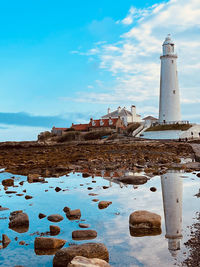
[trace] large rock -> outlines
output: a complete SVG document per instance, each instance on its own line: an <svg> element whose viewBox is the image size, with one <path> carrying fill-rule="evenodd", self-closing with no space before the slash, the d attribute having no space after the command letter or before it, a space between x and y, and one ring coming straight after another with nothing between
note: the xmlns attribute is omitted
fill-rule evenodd
<svg viewBox="0 0 200 267"><path fill-rule="evenodd" d="M50 215L46 218L50 221L53 222L59 222L63 220L64 219L63 216L62 216L58 214L52 214L54 215Z"/></svg>
<svg viewBox="0 0 200 267"><path fill-rule="evenodd" d="M108 206L112 204L112 202L110 201L100 201L98 204L98 208L100 209L104 209L108 207Z"/></svg>
<svg viewBox="0 0 200 267"><path fill-rule="evenodd" d="M2 180L2 185L5 186L14 186L14 180L10 178L11 179L6 179Z"/></svg>
<svg viewBox="0 0 200 267"><path fill-rule="evenodd" d="M60 227L59 226L51 225L50 226L50 234L53 235L58 235L60 232Z"/></svg>
<svg viewBox="0 0 200 267"><path fill-rule="evenodd" d="M157 214L143 210L139 211L136 211L131 214L129 218L130 234L133 236L137 236L156 235L161 234L161 216Z"/></svg>
<svg viewBox="0 0 200 267"><path fill-rule="evenodd" d="M34 248L40 250L46 250L59 248L63 247L63 246L66 242L66 240L56 238L48 237L36 237L34 243Z"/></svg>
<svg viewBox="0 0 200 267"><path fill-rule="evenodd" d="M68 263L70 263L75 256L81 256L89 258L95 258L102 259L108 262L109 260L109 253L105 245L101 243L88 243L84 244L78 245L73 245L69 247L59 250L55 255L53 261L53 266L56 267L66 267Z"/></svg>
<svg viewBox="0 0 200 267"><path fill-rule="evenodd" d="M72 238L78 240L82 240L93 239L97 237L97 232L94 230L75 230L77 231L73 231L72 234Z"/></svg>
<svg viewBox="0 0 200 267"><path fill-rule="evenodd" d="M77 257L74 257L72 261L66 266L69 267L109 267L112 266L105 261L101 259L94 258L90 259L85 257L79 256L75 256Z"/></svg>
<svg viewBox="0 0 200 267"><path fill-rule="evenodd" d="M10 214L9 220L10 220L9 224L9 228L10 228L15 231L19 233L23 233L28 231L29 227L29 219L27 214L22 212L20 209L19 211L15 211Z"/></svg>
<svg viewBox="0 0 200 267"><path fill-rule="evenodd" d="M145 184L148 180L149 179L145 176L136 176L132 175L134 176L126 176L118 178L119 181L126 184L138 185Z"/></svg>
<svg viewBox="0 0 200 267"><path fill-rule="evenodd" d="M64 210L66 213L66 217L70 220L76 220L81 218L81 213L80 209L71 210L70 208L66 207L65 206Z"/></svg>

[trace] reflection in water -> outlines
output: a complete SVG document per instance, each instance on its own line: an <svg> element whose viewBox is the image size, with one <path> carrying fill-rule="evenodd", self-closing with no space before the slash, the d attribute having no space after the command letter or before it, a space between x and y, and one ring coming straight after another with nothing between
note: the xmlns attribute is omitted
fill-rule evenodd
<svg viewBox="0 0 200 267"><path fill-rule="evenodd" d="M172 256L176 257L178 253L178 250L180 250L180 241L182 238L182 233L181 235L182 227L182 194L183 190L182 179L180 178L180 174L176 172L168 172L168 173L161 175L162 194L163 198L163 203L165 219L166 234L165 236L168 240L168 248Z"/></svg>

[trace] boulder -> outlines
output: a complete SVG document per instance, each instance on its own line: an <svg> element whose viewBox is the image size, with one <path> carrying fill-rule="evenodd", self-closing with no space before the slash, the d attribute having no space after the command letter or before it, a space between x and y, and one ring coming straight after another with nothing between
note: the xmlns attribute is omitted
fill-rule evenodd
<svg viewBox="0 0 200 267"><path fill-rule="evenodd" d="M82 173L82 177L85 178L87 178L91 176L90 174L86 173Z"/></svg>
<svg viewBox="0 0 200 267"><path fill-rule="evenodd" d="M161 216L155 213L150 212L143 210L139 210L141 211L136 211L131 214L129 218L129 224L130 228L129 228L131 236L137 236L156 235L161 234Z"/></svg>
<svg viewBox="0 0 200 267"><path fill-rule="evenodd" d="M40 220L41 219L46 217L46 215L42 213L41 214L40 212L38 216Z"/></svg>
<svg viewBox="0 0 200 267"><path fill-rule="evenodd" d="M58 235L60 232L60 227L59 226L51 225L50 226L50 234L53 235Z"/></svg>
<svg viewBox="0 0 200 267"><path fill-rule="evenodd" d="M105 261L101 259L94 258L90 259L85 257L79 256L75 256L77 257L74 257L72 261L66 266L71 267L109 267L112 266Z"/></svg>
<svg viewBox="0 0 200 267"><path fill-rule="evenodd" d="M10 214L9 220L10 220L9 224L9 228L19 233L23 233L28 231L29 227L29 220L28 215L21 210L17 211L15 211Z"/></svg>
<svg viewBox="0 0 200 267"><path fill-rule="evenodd" d="M9 244L11 241L7 235L3 234L2 235L2 242L3 248L6 248Z"/></svg>
<svg viewBox="0 0 200 267"><path fill-rule="evenodd" d="M50 215L46 218L50 221L53 222L59 222L63 220L64 219L63 216L62 216L58 214L52 214L54 215Z"/></svg>
<svg viewBox="0 0 200 267"><path fill-rule="evenodd" d="M112 202L110 201L100 201L98 204L98 208L100 209L104 209L108 207L108 206L112 204Z"/></svg>
<svg viewBox="0 0 200 267"><path fill-rule="evenodd" d="M196 176L200 178L200 174L199 172Z"/></svg>
<svg viewBox="0 0 200 267"><path fill-rule="evenodd" d="M14 179L8 178L10 179L6 179L2 180L2 185L5 186L14 186Z"/></svg>
<svg viewBox="0 0 200 267"><path fill-rule="evenodd" d="M82 228L89 228L91 226L89 224L79 223L79 227Z"/></svg>
<svg viewBox="0 0 200 267"><path fill-rule="evenodd" d="M97 232L94 230L75 230L77 231L73 231L72 234L72 238L76 240L84 240L93 239L97 237Z"/></svg>
<svg viewBox="0 0 200 267"><path fill-rule="evenodd" d="M84 243L86 244L77 245L73 245L69 247L59 250L55 255L53 261L53 267L66 267L72 260L75 256L81 256L89 258L95 258L102 259L108 262L109 260L109 253L105 245L101 243Z"/></svg>
<svg viewBox="0 0 200 267"><path fill-rule="evenodd" d="M34 243L34 248L39 250L43 250L54 249L63 247L63 246L66 242L66 240L56 238L46 237L36 237Z"/></svg>
<svg viewBox="0 0 200 267"><path fill-rule="evenodd" d="M62 189L60 187L56 187L55 190L57 192L61 191Z"/></svg>

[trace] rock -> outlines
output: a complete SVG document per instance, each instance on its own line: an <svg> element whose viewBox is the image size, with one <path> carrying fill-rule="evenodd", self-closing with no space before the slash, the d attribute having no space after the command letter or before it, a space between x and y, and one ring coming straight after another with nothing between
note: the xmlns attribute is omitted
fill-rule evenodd
<svg viewBox="0 0 200 267"><path fill-rule="evenodd" d="M20 185L22 186L24 183L24 181L19 182Z"/></svg>
<svg viewBox="0 0 200 267"><path fill-rule="evenodd" d="M69 247L59 250L55 255L53 261L53 267L66 267L68 263L70 263L75 256L81 256L89 258L95 258L102 259L108 262L109 260L109 253L105 245L101 243L84 243L86 244L77 245L73 245Z"/></svg>
<svg viewBox="0 0 200 267"><path fill-rule="evenodd" d="M90 193L87 195L92 196L97 196L99 194L94 193Z"/></svg>
<svg viewBox="0 0 200 267"><path fill-rule="evenodd" d="M77 209L73 210L69 209L66 213L66 217L70 220L74 220L82 218L81 217L81 213L80 209Z"/></svg>
<svg viewBox="0 0 200 267"><path fill-rule="evenodd" d="M98 202L100 200L98 199L92 199L93 202Z"/></svg>
<svg viewBox="0 0 200 267"><path fill-rule="evenodd" d="M13 179L9 178L11 179L6 179L2 180L2 185L5 186L14 186L14 179Z"/></svg>
<svg viewBox="0 0 200 267"><path fill-rule="evenodd" d="M27 200L33 198L32 196L28 195L26 195L25 198Z"/></svg>
<svg viewBox="0 0 200 267"><path fill-rule="evenodd" d="M152 187L151 186L150 191L154 192L158 190L154 187Z"/></svg>
<svg viewBox="0 0 200 267"><path fill-rule="evenodd" d="M90 190L94 189L91 187L86 188L89 190Z"/></svg>
<svg viewBox="0 0 200 267"><path fill-rule="evenodd" d="M77 256L72 259L71 263L70 263L66 266L71 267L110 267L112 266L105 261L100 259L94 258L90 259L85 257L79 256Z"/></svg>
<svg viewBox="0 0 200 267"><path fill-rule="evenodd" d="M117 180L123 183L128 184L138 185L145 184L148 180L146 176L136 176L132 175L134 176L126 176L118 178Z"/></svg>
<svg viewBox="0 0 200 267"><path fill-rule="evenodd" d="M6 248L9 244L11 241L7 235L3 234L2 235L2 242L3 248Z"/></svg>
<svg viewBox="0 0 200 267"><path fill-rule="evenodd" d="M66 206L66 207L63 208L63 211L66 213L70 211L70 208Z"/></svg>
<svg viewBox="0 0 200 267"><path fill-rule="evenodd" d="M21 233L27 232L29 228L29 219L27 214L22 212L20 209L19 211L15 211L10 214L9 220L10 220L9 224L9 228L10 228L15 231Z"/></svg>
<svg viewBox="0 0 200 267"><path fill-rule="evenodd" d="M55 190L57 192L61 191L62 189L60 187L56 187Z"/></svg>
<svg viewBox="0 0 200 267"><path fill-rule="evenodd" d="M46 218L50 221L53 222L59 222L63 220L64 219L63 216L62 216L58 214L52 214L54 215L50 215Z"/></svg>
<svg viewBox="0 0 200 267"><path fill-rule="evenodd" d="M58 235L60 232L60 227L59 226L51 225L50 226L50 234L53 235Z"/></svg>
<svg viewBox="0 0 200 267"><path fill-rule="evenodd" d="M98 208L101 209L105 209L106 208L111 204L113 203L110 201L100 201L98 204Z"/></svg>
<svg viewBox="0 0 200 267"><path fill-rule="evenodd" d="M28 174L27 179L28 183L29 183L44 182L45 180L42 176L41 178L39 174Z"/></svg>
<svg viewBox="0 0 200 267"><path fill-rule="evenodd" d="M7 194L14 194L18 192L16 191L9 191L11 190L4 192Z"/></svg>
<svg viewBox="0 0 200 267"><path fill-rule="evenodd" d="M200 178L200 174L199 172L196 176Z"/></svg>
<svg viewBox="0 0 200 267"><path fill-rule="evenodd" d="M0 211L9 210L9 208L7 208L0 206Z"/></svg>
<svg viewBox="0 0 200 267"><path fill-rule="evenodd" d="M79 227L82 228L89 228L91 226L89 224L79 223Z"/></svg>
<svg viewBox="0 0 200 267"><path fill-rule="evenodd" d="M161 216L154 213L143 210L139 210L141 211L136 211L131 214L130 215L129 220L130 230L130 234L133 236L137 236L156 235L161 234Z"/></svg>
<svg viewBox="0 0 200 267"><path fill-rule="evenodd" d="M46 215L42 213L41 214L40 212L38 216L40 220L41 219L46 217Z"/></svg>
<svg viewBox="0 0 200 267"><path fill-rule="evenodd" d="M82 177L85 178L91 177L90 176L90 174L86 173L82 173Z"/></svg>
<svg viewBox="0 0 200 267"><path fill-rule="evenodd" d="M36 237L34 243L34 248L40 250L44 250L60 248L66 243L66 240L56 238L46 237Z"/></svg>
<svg viewBox="0 0 200 267"><path fill-rule="evenodd" d="M20 240L19 245L25 245L25 241L21 241Z"/></svg>
<svg viewBox="0 0 200 267"><path fill-rule="evenodd" d="M110 188L108 187L110 186L104 186L101 188L106 189Z"/></svg>
<svg viewBox="0 0 200 267"><path fill-rule="evenodd" d="M78 240L82 240L93 239L97 237L97 232L94 230L75 230L77 231L73 231L72 234L72 238Z"/></svg>

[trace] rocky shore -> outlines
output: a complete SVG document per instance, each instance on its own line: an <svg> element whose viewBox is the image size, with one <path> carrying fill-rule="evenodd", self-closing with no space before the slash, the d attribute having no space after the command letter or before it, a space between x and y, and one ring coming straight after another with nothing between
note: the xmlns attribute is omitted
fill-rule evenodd
<svg viewBox="0 0 200 267"><path fill-rule="evenodd" d="M135 172L142 169L146 172L154 174L159 174L171 167L183 168L187 169L186 165L180 165L181 161L181 158L194 158L195 156L193 149L189 143L154 141L123 141L102 142L104 141L73 142L64 144L46 144L35 142L12 142L0 143L0 168L5 168L7 172L24 175L35 174L45 177L54 177L69 173L71 171L82 171L87 170L91 173L94 173L99 170L114 171L121 170L129 170Z"/></svg>

